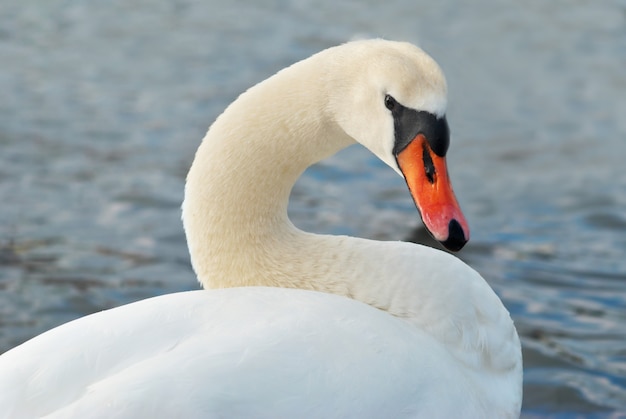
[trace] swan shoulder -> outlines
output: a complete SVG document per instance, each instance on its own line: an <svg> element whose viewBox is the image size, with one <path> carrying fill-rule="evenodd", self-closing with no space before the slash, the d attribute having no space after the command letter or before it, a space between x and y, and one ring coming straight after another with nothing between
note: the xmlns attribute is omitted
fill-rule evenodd
<svg viewBox="0 0 626 419"><path fill-rule="evenodd" d="M476 349L480 356L487 355L489 365L496 369L508 369L517 357L509 352L519 350L517 333L509 313L498 296L479 273L454 255L421 245L397 241L383 242L346 236L329 236L309 235L310 244L301 246L309 257L307 264L301 270L314 272L318 260L328 260L330 253L337 261L335 270L318 273L317 278L339 278L343 275L351 275L358 279L353 287L345 289L330 283L323 284L335 294L345 295L405 319L419 329L427 332L450 347ZM284 275L278 268L270 272L275 276ZM469 363L484 368L483 363L477 360ZM289 259L298 262L297 256L289 254ZM346 283L338 281L339 286ZM289 248L283 252L288 254Z"/></svg>
<svg viewBox="0 0 626 419"><path fill-rule="evenodd" d="M123 417L181 415L185 417L220 415L227 417L276 417L295 415L302 417L328 417L342 413L362 417L411 417L418 414L437 416L462 409L466 412L480 412L472 397L472 383L459 376L455 362L435 339L404 321L360 302L335 295L303 290L251 287L180 293L157 297L84 317L43 334L0 357L0 405L6 417L51 416L87 416L95 410L106 416Z"/></svg>
<svg viewBox="0 0 626 419"><path fill-rule="evenodd" d="M416 329L428 334L442 345L443 350L451 354L464 374L469 374L476 385L473 391L484 393L476 395L478 400L499 399L504 404L519 405L522 388L522 359L520 341L512 318L500 299L486 281L479 273L455 256L429 247L403 242L381 242L348 237L341 238L350 242L351 256L360 263L343 263L358 269L357 276L368 285L366 295L349 294L355 298L404 319ZM388 286L389 282L393 282L393 287Z"/></svg>

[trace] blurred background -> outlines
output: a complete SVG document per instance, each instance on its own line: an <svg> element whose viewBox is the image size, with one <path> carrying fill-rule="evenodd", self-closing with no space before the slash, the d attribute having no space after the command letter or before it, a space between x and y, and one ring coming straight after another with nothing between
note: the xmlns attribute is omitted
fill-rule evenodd
<svg viewBox="0 0 626 419"><path fill-rule="evenodd" d="M262 1L32 0L0 3L0 353L49 328L90 313L159 294L198 288L188 257L180 216L184 179L196 148L211 122L238 94L281 68L325 48L354 38L381 37L418 43L440 63L447 76L450 90L448 119L453 133L448 165L455 190L472 228L472 241L460 255L489 281L511 312L523 341L525 365L524 417L626 417L626 55L626 1L617 0L452 1ZM412 239L421 222L401 178L363 149L355 146L310 169L295 187L289 211L295 224L310 231L355 235L386 240Z"/></svg>

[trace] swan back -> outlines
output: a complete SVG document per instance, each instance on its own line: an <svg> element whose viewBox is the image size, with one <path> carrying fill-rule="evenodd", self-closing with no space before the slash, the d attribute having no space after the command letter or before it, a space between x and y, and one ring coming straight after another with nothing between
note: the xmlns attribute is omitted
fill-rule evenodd
<svg viewBox="0 0 626 419"><path fill-rule="evenodd" d="M92 315L45 333L0 357L0 418L41 417L61 418L98 416L121 418L150 417L236 417L275 418L280 417L441 418L456 417L459 411L466 417L513 417L507 405L506 386L495 380L489 396L481 393L485 390L446 362L445 346L414 326L358 301L328 294L302 290L259 287L188 292L157 297ZM499 404L481 404L486 396L493 397Z"/></svg>

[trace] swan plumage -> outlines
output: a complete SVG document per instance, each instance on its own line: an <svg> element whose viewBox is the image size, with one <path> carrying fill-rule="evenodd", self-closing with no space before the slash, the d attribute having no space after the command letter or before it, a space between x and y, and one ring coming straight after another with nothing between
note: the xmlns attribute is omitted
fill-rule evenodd
<svg viewBox="0 0 626 419"><path fill-rule="evenodd" d="M446 84L440 69L430 57L414 45L381 40L356 41L326 50L283 70L239 96L212 125L197 152L186 182L182 215L193 266L205 290L164 295L87 316L44 333L0 356L0 417L86 417L96 413L105 417L179 416L200 417L517 417L520 411L522 369L520 344L513 322L498 297L479 274L451 254L408 243L381 242L345 236L317 235L300 231L287 219L287 198L296 179L310 165L358 141L405 178L416 204L433 236L451 248L460 248L469 238L467 224L448 184L444 155L447 149Z"/></svg>

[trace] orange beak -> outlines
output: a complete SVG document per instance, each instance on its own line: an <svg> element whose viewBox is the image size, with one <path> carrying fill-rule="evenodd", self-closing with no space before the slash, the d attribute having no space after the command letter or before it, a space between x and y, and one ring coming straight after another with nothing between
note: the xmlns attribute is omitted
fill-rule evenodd
<svg viewBox="0 0 626 419"><path fill-rule="evenodd" d="M401 151L396 156L399 167L404 176L411 194L425 226L433 237L451 251L459 251L469 239L469 227L455 196L449 178L445 158L434 153L424 135L420 133Z"/></svg>

